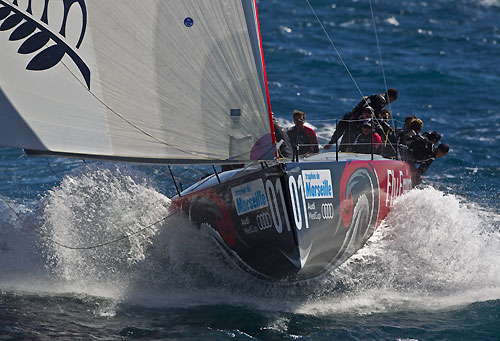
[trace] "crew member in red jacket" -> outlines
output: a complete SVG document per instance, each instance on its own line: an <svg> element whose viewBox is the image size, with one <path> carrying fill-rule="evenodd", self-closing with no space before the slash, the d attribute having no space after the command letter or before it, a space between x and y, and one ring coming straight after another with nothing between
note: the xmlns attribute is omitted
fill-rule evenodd
<svg viewBox="0 0 500 341"><path fill-rule="evenodd" d="M314 130L304 125L306 118L306 114L303 112L298 110L294 110L293 114L293 118L295 125L287 131L289 138L295 152L297 149L297 143L299 147L298 151L299 155L302 155L310 153L319 153L318 141L316 134Z"/></svg>

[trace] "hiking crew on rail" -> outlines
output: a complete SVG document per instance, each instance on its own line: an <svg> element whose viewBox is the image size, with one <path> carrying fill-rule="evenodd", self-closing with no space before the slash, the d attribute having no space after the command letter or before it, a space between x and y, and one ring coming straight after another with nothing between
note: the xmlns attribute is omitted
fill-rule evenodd
<svg viewBox="0 0 500 341"><path fill-rule="evenodd" d="M445 144L435 145L440 141L441 135L438 131L428 132L420 135L424 122L413 115L408 116L402 129L396 130L387 122L391 119L391 112L385 107L398 98L398 90L390 89L385 93L362 97L361 101L339 121L331 138L323 149L328 150L340 139L339 151L363 154L377 154L390 158L400 158L408 163L412 174L412 183L414 187L422 182L422 176L428 169L434 160L448 154L449 146ZM299 156L305 156L309 154L319 153L318 141L315 131L304 124L306 120L306 115L303 111L293 110L293 117L294 126L287 130L288 139L283 139L286 145L292 144L293 159ZM280 147L280 156L290 159L290 152L283 153Z"/></svg>

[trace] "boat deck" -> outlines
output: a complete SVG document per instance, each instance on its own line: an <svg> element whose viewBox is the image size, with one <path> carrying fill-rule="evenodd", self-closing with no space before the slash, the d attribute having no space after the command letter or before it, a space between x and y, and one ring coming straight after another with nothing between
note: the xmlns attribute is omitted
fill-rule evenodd
<svg viewBox="0 0 500 341"><path fill-rule="evenodd" d="M241 176L248 172L254 172L262 168L261 163L255 163L243 168L222 172L218 174L221 182L228 180L236 176ZM189 193L216 185L218 180L214 173L212 174L194 184L183 191L180 195L185 195ZM299 158L299 162L337 162L337 157L335 152L326 152L324 153L316 154ZM371 160L371 154L363 154L339 152L338 155L338 162L356 161L366 161ZM373 155L373 160L387 160L387 159L379 155ZM273 161L271 162L267 162L268 166L282 161Z"/></svg>

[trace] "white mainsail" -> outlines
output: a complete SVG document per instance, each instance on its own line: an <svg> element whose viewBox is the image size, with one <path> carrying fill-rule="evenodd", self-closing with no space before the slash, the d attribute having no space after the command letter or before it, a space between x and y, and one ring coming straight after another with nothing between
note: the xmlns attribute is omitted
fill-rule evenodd
<svg viewBox="0 0 500 341"><path fill-rule="evenodd" d="M195 163L226 161L247 161L253 159L272 159L274 155L269 101L255 0L47 0L43 1L19 0L0 0L0 145L18 147L47 153L148 162Z"/></svg>

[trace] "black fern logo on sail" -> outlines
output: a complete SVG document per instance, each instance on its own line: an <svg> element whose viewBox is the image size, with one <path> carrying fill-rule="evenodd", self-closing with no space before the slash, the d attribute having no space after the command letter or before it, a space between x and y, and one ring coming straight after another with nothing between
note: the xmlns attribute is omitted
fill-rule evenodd
<svg viewBox="0 0 500 341"><path fill-rule="evenodd" d="M61 0L63 3L64 13L58 34L53 33L45 26L49 24L49 0L44 0L45 4L40 19L45 25L44 25L35 20L32 5L32 0L28 0L25 13L19 9L18 0L14 0L11 4L4 0L0 0L0 31L8 31L14 29L9 38L10 41L14 41L25 40L20 47L18 51L19 54L30 54L38 52L30 61L27 66L28 70L40 71L50 69L59 63L65 55L69 56L73 61L80 71L87 85L90 90L90 71L86 64L78 55L60 36L66 38L66 30L68 23L68 17L71 9L75 4L79 5L82 15L82 24L80 37L75 47L79 49L85 36L87 25L87 9L84 0ZM48 46L50 42L56 43Z"/></svg>

